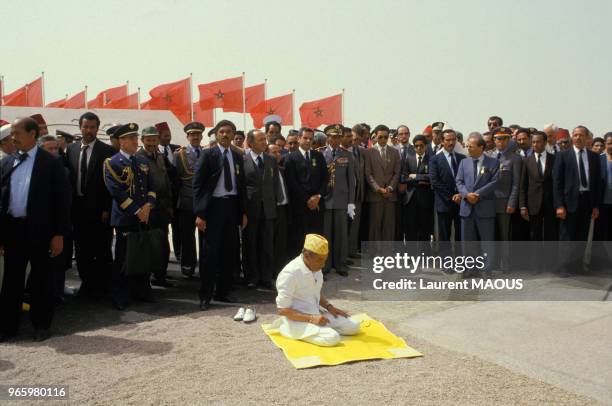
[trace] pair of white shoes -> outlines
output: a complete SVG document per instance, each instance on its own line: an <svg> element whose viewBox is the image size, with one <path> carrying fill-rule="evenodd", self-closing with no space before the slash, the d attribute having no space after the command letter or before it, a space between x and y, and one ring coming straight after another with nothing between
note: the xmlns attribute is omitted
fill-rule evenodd
<svg viewBox="0 0 612 406"><path fill-rule="evenodd" d="M236 314L234 315L233 320L236 321L242 321L245 323L250 323L256 320L257 318L256 312L254 308L249 307L245 308L244 307L240 307Z"/></svg>

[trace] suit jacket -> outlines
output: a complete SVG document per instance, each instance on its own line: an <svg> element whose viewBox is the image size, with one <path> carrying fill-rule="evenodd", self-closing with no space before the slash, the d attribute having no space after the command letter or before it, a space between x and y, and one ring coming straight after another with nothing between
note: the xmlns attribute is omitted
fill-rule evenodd
<svg viewBox="0 0 612 406"><path fill-rule="evenodd" d="M367 150L360 146L352 148L356 148L356 152L352 152L354 159L355 185L355 203L358 204L362 203L365 197L365 193L367 185L365 177L365 151Z"/></svg>
<svg viewBox="0 0 612 406"><path fill-rule="evenodd" d="M306 166L306 160L299 149L286 156L285 161L285 168L286 182L289 189L289 193L292 209L294 214L300 215L308 211L307 202L310 197L319 193L322 197L319 202L319 211L324 209L324 197L327 191L328 175L327 167L324 156L319 151L310 150L310 170Z"/></svg>
<svg viewBox="0 0 612 406"><path fill-rule="evenodd" d="M579 192L580 182L578 164L573 146L567 150L559 152L556 155L553 171L553 192L555 209L564 206L568 212L571 213L575 212L578 206ZM601 163L599 156L591 150L586 150L589 168L589 188L590 192L589 197L591 208L599 208L601 201L602 188Z"/></svg>
<svg viewBox="0 0 612 406"><path fill-rule="evenodd" d="M601 169L600 167L602 181L601 184L602 185L601 198L602 203L603 205L603 200L605 197L605 192L608 186L608 182L607 161L607 157L606 153L602 153L599 157L601 164Z"/></svg>
<svg viewBox="0 0 612 406"><path fill-rule="evenodd" d="M499 163L499 175L495 192L495 207L497 213L506 213L506 207L518 208L519 189L522 164L522 158L514 152L507 149L501 156Z"/></svg>
<svg viewBox="0 0 612 406"><path fill-rule="evenodd" d="M85 189L83 192L86 209L98 219L103 211L111 212L111 197L104 182L103 169L104 161L108 158L112 157L116 152L113 147L98 139L94 144L87 167L87 177ZM74 198L78 197L77 188L77 180L80 169L79 164L82 142L78 141L70 144L67 149L67 158L73 194Z"/></svg>
<svg viewBox="0 0 612 406"><path fill-rule="evenodd" d="M244 169L246 185L247 199L247 216L250 221L257 221L261 203L263 202L263 217L268 220L276 218L277 212L276 208L278 202L282 201L278 168L275 158L267 154L262 154L263 164L263 174L249 152L244 157Z"/></svg>
<svg viewBox="0 0 612 406"><path fill-rule="evenodd" d="M405 193L402 196L402 204L408 204L413 197L416 189L424 186L431 190L429 171L429 165L432 155L426 151L422 156L421 166L417 168L418 162L418 158L416 153L407 153L405 157L400 177L400 182L407 185ZM410 179L411 173L416 175L415 179ZM431 195L433 204L433 194L432 197Z"/></svg>
<svg viewBox="0 0 612 406"><path fill-rule="evenodd" d="M66 175L65 168L61 160L42 149L38 148L32 170L26 212L26 224L28 233L32 241L42 244L48 244L53 236L58 235L66 236L70 231L70 214L71 202L70 185ZM10 186L10 173L18 154L14 153L3 158L0 165L0 245L4 245L4 243L10 236L3 233L6 229L5 223L8 213Z"/></svg>
<svg viewBox="0 0 612 406"><path fill-rule="evenodd" d="M429 159L429 172L431 184L434 192L434 202L436 211L445 213L449 211L452 206L456 207L456 203L452 202L452 196L458 193L455 177L444 153L439 153ZM458 168L465 155L458 153L454 153Z"/></svg>
<svg viewBox="0 0 612 406"><path fill-rule="evenodd" d="M498 160L485 155L483 159L482 165L476 178L474 180L473 158L468 158L464 159L460 162L456 180L457 189L462 196L462 200L460 206L460 216L465 217L469 217L473 209L477 218L488 218L495 217L496 212L495 207L495 194L496 184L498 180L500 164ZM466 199L466 195L471 192L480 194L480 200L474 205L470 204Z"/></svg>
<svg viewBox="0 0 612 406"><path fill-rule="evenodd" d="M537 215L544 209L553 210L553 186L552 175L555 159L555 155L547 153L546 156L544 174L540 176L535 154L532 154L523 160L523 165L521 175L519 199L519 208L527 208L530 215Z"/></svg>
<svg viewBox="0 0 612 406"><path fill-rule="evenodd" d="M332 150L328 147L323 153L327 165L329 178L327 192L324 197L326 209L347 209L348 204L355 204L355 172L353 155L349 152L342 148L338 148L334 159Z"/></svg>
<svg viewBox="0 0 612 406"><path fill-rule="evenodd" d="M223 156L218 145L203 150L194 172L193 177L193 209L195 215L207 221L209 217L209 205L215 189L220 177L223 172ZM230 148L233 161L236 180L237 196L239 202L237 216L239 226L242 221L242 217L246 212L246 183L244 171L244 163L243 156L234 150Z"/></svg>
<svg viewBox="0 0 612 406"><path fill-rule="evenodd" d="M177 208L182 210L193 211L193 180L195 168L198 161L196 152L188 148L184 148L174 153L174 159L176 171L176 177L178 180L178 185ZM203 150L201 150L200 155L202 154Z"/></svg>
<svg viewBox="0 0 612 406"><path fill-rule="evenodd" d="M396 148L387 144L387 162L384 162L378 148L373 147L365 151L365 168L366 178L370 187L366 193L366 200L369 202L378 202L383 201L384 197L376 191L377 189L389 186L394 190L393 196L388 200L393 201L397 201L397 186L399 182L401 169L400 155Z"/></svg>

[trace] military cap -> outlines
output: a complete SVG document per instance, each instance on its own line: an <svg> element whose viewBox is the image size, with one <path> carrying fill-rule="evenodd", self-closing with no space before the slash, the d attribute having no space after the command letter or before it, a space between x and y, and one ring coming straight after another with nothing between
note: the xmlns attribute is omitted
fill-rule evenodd
<svg viewBox="0 0 612 406"><path fill-rule="evenodd" d="M148 126L150 127L143 128L141 132L142 137L153 136L159 136L159 132L157 128L154 126Z"/></svg>
<svg viewBox="0 0 612 406"><path fill-rule="evenodd" d="M329 125L325 127L323 131L326 136L334 136L339 135L339 136L343 135L343 129L342 125L338 124L332 124L334 125Z"/></svg>
<svg viewBox="0 0 612 406"><path fill-rule="evenodd" d="M184 128L184 132L187 134L193 133L194 132L198 132L203 133L205 129L205 127L202 123L195 121L187 124Z"/></svg>
<svg viewBox="0 0 612 406"><path fill-rule="evenodd" d="M431 124L432 130L433 131L442 131L444 127L444 123L442 122L435 122Z"/></svg>
<svg viewBox="0 0 612 406"><path fill-rule="evenodd" d="M118 128L122 126L122 124L113 124L111 127L106 130L106 134L111 138L118 138L114 135Z"/></svg>
<svg viewBox="0 0 612 406"><path fill-rule="evenodd" d="M127 124L122 125L113 133L114 137L118 138L122 138L130 136L137 136L138 134L138 125L135 123L129 123Z"/></svg>
<svg viewBox="0 0 612 406"><path fill-rule="evenodd" d="M57 129L56 132L56 136L64 138L65 140L70 142L74 141L74 135L64 131Z"/></svg>
<svg viewBox="0 0 612 406"><path fill-rule="evenodd" d="M510 136L512 135L512 131L510 128L501 126L493 129L491 132L493 136L501 135L502 136Z"/></svg>

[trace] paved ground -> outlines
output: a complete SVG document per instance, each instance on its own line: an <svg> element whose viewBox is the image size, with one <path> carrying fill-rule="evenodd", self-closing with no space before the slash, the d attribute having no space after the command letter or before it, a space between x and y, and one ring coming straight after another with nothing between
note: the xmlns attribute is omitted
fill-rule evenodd
<svg viewBox="0 0 612 406"><path fill-rule="evenodd" d="M156 304L136 304L125 314L112 310L108 304L73 299L58 310L55 336L42 344L29 342L29 322L24 323L20 340L0 346L0 384L69 384L72 404L200 404L204 403L247 404L277 403L282 404L372 404L530 404L612 404L611 369L612 306L608 303L580 302L559 303L543 302L371 302L359 300L357 274L354 270L348 279L332 275L325 290L337 305L353 312L368 312L425 355L418 359L360 362L334 367L295 371L280 352L265 336L258 325L247 325L230 320L237 307L217 305L207 312L197 311L197 280L179 280L177 288L155 290L160 302ZM276 316L272 300L274 292L241 292L241 296L258 307L261 322L271 322Z"/></svg>

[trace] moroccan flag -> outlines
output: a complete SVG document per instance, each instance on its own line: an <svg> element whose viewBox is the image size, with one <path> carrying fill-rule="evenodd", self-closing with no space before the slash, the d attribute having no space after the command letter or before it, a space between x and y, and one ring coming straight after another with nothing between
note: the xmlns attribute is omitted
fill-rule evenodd
<svg viewBox="0 0 612 406"><path fill-rule="evenodd" d="M199 102L194 102L193 105L194 116L194 120L202 123L205 127L209 128L214 126L214 114L212 109L206 110L201 109Z"/></svg>
<svg viewBox="0 0 612 406"><path fill-rule="evenodd" d="M299 108L302 126L313 128L316 128L322 125L338 124L342 122L342 94L337 95L304 103Z"/></svg>
<svg viewBox="0 0 612 406"><path fill-rule="evenodd" d="M279 115L282 119L282 125L293 125L293 93L291 93L286 95L273 98L262 101L251 110L250 114L253 120L253 126L256 128L260 128L264 127L263 120L267 115Z"/></svg>
<svg viewBox="0 0 612 406"><path fill-rule="evenodd" d="M37 79L3 97L3 105L12 106L41 107L43 107L43 103L42 76Z"/></svg>
<svg viewBox="0 0 612 406"><path fill-rule="evenodd" d="M65 103L64 108L73 109L81 109L86 108L86 93L84 89L83 91L82 91L67 99Z"/></svg>
<svg viewBox="0 0 612 406"><path fill-rule="evenodd" d="M182 80L158 86L149 91L151 99L141 104L141 109L160 110L170 110L184 125L191 121L191 105L192 107L190 87L191 82L190 77Z"/></svg>
<svg viewBox="0 0 612 406"><path fill-rule="evenodd" d="M265 84L263 83L261 84L255 85L245 88L245 98L246 112L249 112L256 106L265 99ZM233 109L224 107L223 110L225 112L234 112L241 113L244 111L241 105L239 109Z"/></svg>
<svg viewBox="0 0 612 406"><path fill-rule="evenodd" d="M64 108L66 103L67 97L60 99L51 103L47 104L46 107L55 108Z"/></svg>
<svg viewBox="0 0 612 406"><path fill-rule="evenodd" d="M224 108L225 111L242 111L243 100L242 95L243 80L242 76L237 77L209 83L198 85L200 96L199 102L200 106L203 110L210 110L214 108Z"/></svg>
<svg viewBox="0 0 612 406"><path fill-rule="evenodd" d="M105 108L107 104L108 104L117 99L127 97L128 95L128 88L127 83L123 85L107 89L101 92L93 99L88 102L88 108Z"/></svg>
<svg viewBox="0 0 612 406"><path fill-rule="evenodd" d="M138 93L134 93L123 97L117 98L104 105L104 109L132 109L136 110L139 108L138 99Z"/></svg>

